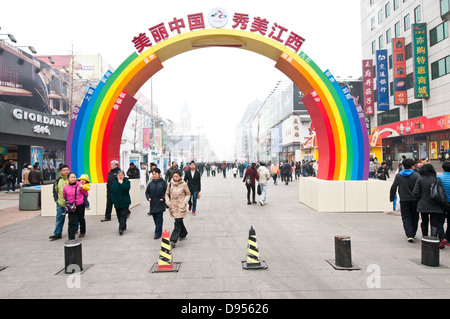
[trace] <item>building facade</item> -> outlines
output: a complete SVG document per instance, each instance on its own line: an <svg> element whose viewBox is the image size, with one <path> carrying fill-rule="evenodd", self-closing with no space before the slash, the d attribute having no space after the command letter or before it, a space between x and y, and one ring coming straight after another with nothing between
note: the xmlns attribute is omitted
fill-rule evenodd
<svg viewBox="0 0 450 319"><path fill-rule="evenodd" d="M367 113L367 99L365 95L364 103L373 136L371 143L377 143L377 138L382 139L383 158L397 160L403 155L416 159L428 157L437 161L442 147L448 152L450 137L450 50L449 25L447 20L450 15L450 0L360 0L363 59L372 61L373 68L370 79L365 78L365 94L367 93L367 84L373 83L374 102L373 115ZM384 56L381 50L386 50L386 70L384 74L379 72ZM381 91L383 83L380 74L386 75L388 95ZM403 48L400 41L404 41L404 50L396 51ZM402 95L406 100L396 99Z"/></svg>
<svg viewBox="0 0 450 319"><path fill-rule="evenodd" d="M236 145L235 156L238 161L257 162L276 162L281 160L298 161L303 159L302 149L310 136L310 126L311 120L301 100L303 96L296 86L290 81L279 81L273 90L264 102L255 101L249 105L235 131L236 135ZM311 152L308 150L308 160Z"/></svg>

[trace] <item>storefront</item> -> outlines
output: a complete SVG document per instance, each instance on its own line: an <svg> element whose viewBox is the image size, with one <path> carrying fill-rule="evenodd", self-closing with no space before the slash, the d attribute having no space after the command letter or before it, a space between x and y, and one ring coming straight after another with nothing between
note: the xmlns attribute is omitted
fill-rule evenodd
<svg viewBox="0 0 450 319"><path fill-rule="evenodd" d="M41 112L21 107L3 102L0 102L0 148L2 151L0 155L0 160L1 164L10 163L14 163L20 172L24 164L33 165L37 162L40 164L44 180L50 180L55 178L56 170L60 163L64 163L66 142L68 130L68 125L67 120Z"/></svg>
<svg viewBox="0 0 450 319"><path fill-rule="evenodd" d="M372 134L382 136L383 140L383 160L390 158L394 160L399 160L403 154L408 158L421 159L427 157L432 160L438 160L442 149L448 152L450 139L450 115L432 118L422 117L395 123L375 128Z"/></svg>

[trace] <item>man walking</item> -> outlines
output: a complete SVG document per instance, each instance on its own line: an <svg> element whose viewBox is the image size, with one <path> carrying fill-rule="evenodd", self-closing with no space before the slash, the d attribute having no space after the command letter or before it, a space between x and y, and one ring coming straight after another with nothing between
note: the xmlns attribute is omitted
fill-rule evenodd
<svg viewBox="0 0 450 319"><path fill-rule="evenodd" d="M172 166L169 168L167 170L165 174L165 180L167 184L172 180L173 173L179 168L177 168L177 164L174 160L172 163Z"/></svg>
<svg viewBox="0 0 450 319"><path fill-rule="evenodd" d="M198 197L201 190L201 176L200 172L196 169L196 165L194 161L191 161L190 165L190 170L186 172L184 179L188 186L191 194L189 201L189 210L190 212L192 208L192 215L196 217L197 201Z"/></svg>
<svg viewBox="0 0 450 319"><path fill-rule="evenodd" d="M53 187L53 194L54 200L56 204L56 224L54 234L48 237L50 240L54 240L62 238L62 233L65 220L65 205L66 201L63 197L63 188L65 184L68 180L68 175L70 171L68 165L61 165L59 168L61 177L57 179Z"/></svg>
<svg viewBox="0 0 450 319"><path fill-rule="evenodd" d="M117 180L117 174L120 170L119 166L119 162L115 160L112 160L110 166L111 164L111 169L109 173L108 173L106 189L107 192L106 199L107 200L106 205L105 217L101 220L101 222L110 221L111 219L111 215L113 204L111 197L111 189L113 182Z"/></svg>
<svg viewBox="0 0 450 319"><path fill-rule="evenodd" d="M403 162L404 169L396 175L390 190L390 201L393 202L398 188L398 192L400 199L401 213L404 230L409 242L413 242L417 231L419 219L419 214L417 211L417 199L413 193L414 187L416 182L419 177L418 173L414 171L414 160L410 159L405 159Z"/></svg>

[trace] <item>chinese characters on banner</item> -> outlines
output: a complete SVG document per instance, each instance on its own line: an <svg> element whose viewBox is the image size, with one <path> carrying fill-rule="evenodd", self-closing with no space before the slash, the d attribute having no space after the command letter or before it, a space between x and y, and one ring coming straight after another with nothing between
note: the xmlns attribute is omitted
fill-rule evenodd
<svg viewBox="0 0 450 319"><path fill-rule="evenodd" d="M373 74L373 61L371 60L363 60L363 85L364 93L363 91L364 101L364 111L365 115L374 115L374 109Z"/></svg>
<svg viewBox="0 0 450 319"><path fill-rule="evenodd" d="M428 65L427 32L427 28L426 23L422 23L418 24L413 24L412 29L413 42L414 62L415 90L415 98L420 99L425 99L430 97L429 86L429 70Z"/></svg>
<svg viewBox="0 0 450 319"><path fill-rule="evenodd" d="M270 25L269 21L260 17L256 17L251 20L248 14L240 13L235 13L232 20L234 24L232 26L233 29L244 30L249 30L250 32L257 33L275 40L283 44L298 53L305 39L292 31L290 33L288 29L277 23ZM144 33L139 33L139 35L133 38L132 42L139 53L141 53L146 47L150 47L153 45L152 40L156 43L169 38L169 31L180 34L182 30L187 28L191 31L205 28L205 20L202 13L195 14L187 15L187 24L182 18L180 19L175 18L171 21L167 23L168 29L164 23L160 23L150 28L149 29L152 39Z"/></svg>
<svg viewBox="0 0 450 319"><path fill-rule="evenodd" d="M395 98L394 101L394 105L407 105L406 75L406 57L405 42L405 38L394 38L392 44L393 42L393 55L394 77L394 93Z"/></svg>
<svg viewBox="0 0 450 319"><path fill-rule="evenodd" d="M388 57L387 50L386 49L382 50L376 50L377 68L377 102L379 111L389 111L389 90L388 67Z"/></svg>

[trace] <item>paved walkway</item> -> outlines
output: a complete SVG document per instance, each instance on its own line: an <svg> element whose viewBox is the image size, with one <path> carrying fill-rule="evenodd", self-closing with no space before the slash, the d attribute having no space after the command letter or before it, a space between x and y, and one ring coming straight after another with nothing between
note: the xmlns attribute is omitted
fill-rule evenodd
<svg viewBox="0 0 450 319"><path fill-rule="evenodd" d="M399 214L377 213L320 214L298 203L298 185L295 181L289 184L269 185L268 205L246 205L246 189L240 179L218 177L203 178L202 195L196 216L188 215L185 221L189 234L173 251L174 261L182 263L178 273L149 273L159 256L162 241L153 239L154 227L153 219L146 214L148 207L142 195L143 204L133 209L128 222L128 229L123 236L119 236L117 219L102 224L99 216L87 216L87 235L82 241L84 271L77 279L80 287L71 288L70 276L60 272L64 267L64 242L67 238L67 222L62 240L49 241L47 237L53 233L55 217L28 216L27 220L5 222L9 215L22 217L30 213L18 211L17 203L7 208L6 200L18 194L0 195L0 230L0 270L0 291L0 298L207 298L247 299L252 298L437 298L450 295L450 247L440 251L441 266L436 268L420 265L421 251L420 234L414 243L406 242ZM351 237L352 259L362 270L356 271L337 271L326 261L334 258L334 235L347 235ZM261 257L268 264L269 270L255 271L242 270L241 262L246 258L249 227L254 226ZM164 228L173 231L173 220L167 212L164 217Z"/></svg>

